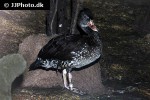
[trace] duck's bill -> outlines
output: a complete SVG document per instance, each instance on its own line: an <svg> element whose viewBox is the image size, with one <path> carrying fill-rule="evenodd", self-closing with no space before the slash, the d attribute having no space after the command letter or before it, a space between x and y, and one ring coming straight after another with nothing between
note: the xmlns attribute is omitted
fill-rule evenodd
<svg viewBox="0 0 150 100"><path fill-rule="evenodd" d="M94 24L93 20L90 20L87 24L93 31L97 31L98 33L98 30L96 26Z"/></svg>

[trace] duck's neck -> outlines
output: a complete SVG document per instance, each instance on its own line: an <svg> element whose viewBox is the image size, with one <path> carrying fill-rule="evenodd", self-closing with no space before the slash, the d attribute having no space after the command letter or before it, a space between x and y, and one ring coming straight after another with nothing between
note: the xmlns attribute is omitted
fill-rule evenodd
<svg viewBox="0 0 150 100"><path fill-rule="evenodd" d="M91 37L93 37L97 44L100 45L101 45L101 40L100 39L99 32L91 30L91 29L86 27L82 27L82 30Z"/></svg>
<svg viewBox="0 0 150 100"><path fill-rule="evenodd" d="M94 38L95 42L99 45L101 45L101 42L100 37L98 32L93 32L89 33L89 36Z"/></svg>
<svg viewBox="0 0 150 100"><path fill-rule="evenodd" d="M99 45L101 45L101 42L100 37L98 32L93 32L93 36L95 40L96 40Z"/></svg>

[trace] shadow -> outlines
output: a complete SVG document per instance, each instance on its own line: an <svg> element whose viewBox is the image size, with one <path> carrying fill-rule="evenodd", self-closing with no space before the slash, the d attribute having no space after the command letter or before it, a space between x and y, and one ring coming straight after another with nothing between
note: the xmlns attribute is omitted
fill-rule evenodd
<svg viewBox="0 0 150 100"><path fill-rule="evenodd" d="M16 89L20 87L22 82L23 82L23 74L22 74L16 78L12 83L11 88L11 92L12 92Z"/></svg>

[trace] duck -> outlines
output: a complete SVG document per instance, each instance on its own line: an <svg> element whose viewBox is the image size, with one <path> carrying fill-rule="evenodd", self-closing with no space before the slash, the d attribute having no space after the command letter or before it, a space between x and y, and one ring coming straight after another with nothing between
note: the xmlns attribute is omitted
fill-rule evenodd
<svg viewBox="0 0 150 100"><path fill-rule="evenodd" d="M30 65L29 70L35 70L39 68L50 69L57 69L62 71L62 75L64 87L72 91L76 90L76 88L74 88L72 81L72 75L71 73L73 69L79 69L84 68L84 67L89 65L94 64L99 60L102 54L102 43L99 34L99 32L93 21L93 15L89 8L85 8L79 11L77 22L77 26L79 29L80 31L81 29L80 34L68 34L63 35L63 34L53 38L40 50L35 61Z"/></svg>

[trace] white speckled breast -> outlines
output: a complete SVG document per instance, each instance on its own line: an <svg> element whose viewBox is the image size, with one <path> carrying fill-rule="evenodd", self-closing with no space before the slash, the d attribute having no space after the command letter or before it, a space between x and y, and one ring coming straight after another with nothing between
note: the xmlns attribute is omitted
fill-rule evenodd
<svg viewBox="0 0 150 100"><path fill-rule="evenodd" d="M100 58L101 54L101 51L98 45L97 47L94 46L90 46L85 43L83 47L81 47L83 48L75 51L70 52L72 56L71 55L72 59L73 60L65 60L65 61L57 59L46 59L43 63L42 67L49 68L56 68L60 69L59 68L61 69L69 67L70 68L80 68L84 66L88 65L93 62Z"/></svg>
<svg viewBox="0 0 150 100"><path fill-rule="evenodd" d="M82 48L82 50L80 51L72 51L71 54L74 55L73 58L73 60L69 62L69 65L76 68L80 68L81 67L89 64L93 62L99 58L100 58L100 49L98 48L92 48L89 50L86 48Z"/></svg>
<svg viewBox="0 0 150 100"><path fill-rule="evenodd" d="M54 59L46 59L43 63L42 67L49 68L60 68L61 66L61 69L64 68L68 67L73 68L80 68L89 64L93 62L99 58L100 58L101 54L100 55L100 50L97 46L97 48L91 48L88 50L89 49L85 46L85 47L81 49L83 50L77 51L73 51L71 52L72 56L72 60L60 61L62 60Z"/></svg>

